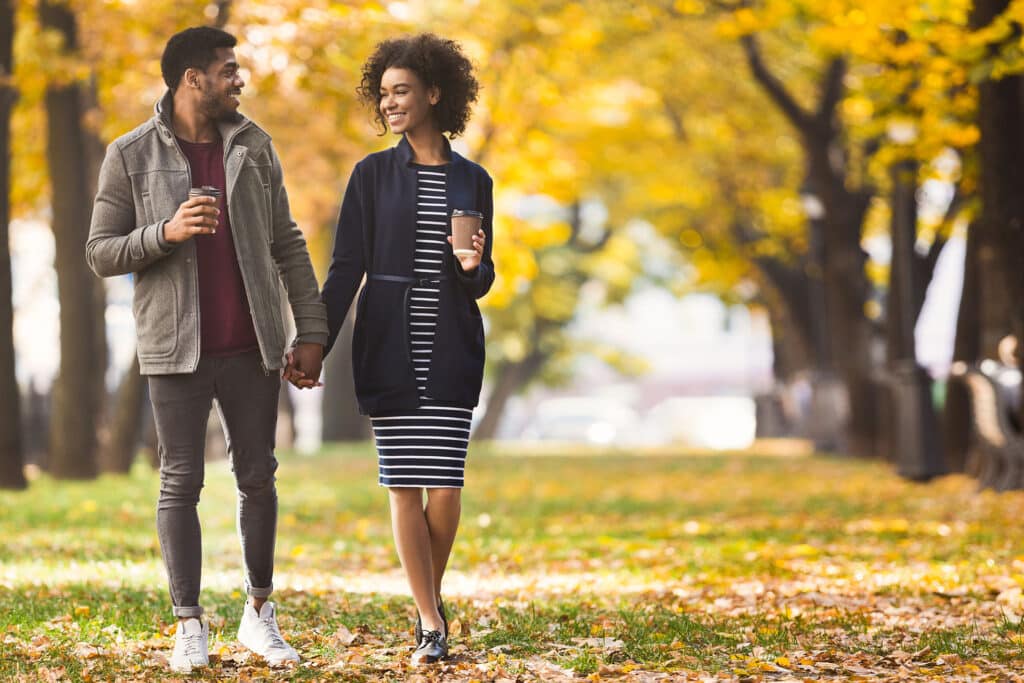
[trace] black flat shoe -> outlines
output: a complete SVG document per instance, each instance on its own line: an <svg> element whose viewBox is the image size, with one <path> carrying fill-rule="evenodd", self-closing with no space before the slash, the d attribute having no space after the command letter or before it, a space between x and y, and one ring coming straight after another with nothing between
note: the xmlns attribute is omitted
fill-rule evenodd
<svg viewBox="0 0 1024 683"><path fill-rule="evenodd" d="M428 630L423 632L417 648L412 655L411 662L414 666L426 664L433 664L448 657L448 648L446 639L441 631L432 631Z"/></svg>
<svg viewBox="0 0 1024 683"><path fill-rule="evenodd" d="M447 620L443 602L443 601L438 604L438 609L443 625L443 633L446 640L449 633ZM420 616L418 614L415 626L414 633L415 641L418 645L422 639L422 625Z"/></svg>

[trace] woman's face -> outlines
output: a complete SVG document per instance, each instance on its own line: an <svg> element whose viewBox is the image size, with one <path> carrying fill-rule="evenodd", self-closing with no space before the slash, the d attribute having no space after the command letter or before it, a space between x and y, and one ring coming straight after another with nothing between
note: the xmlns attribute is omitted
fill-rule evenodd
<svg viewBox="0 0 1024 683"><path fill-rule="evenodd" d="M427 88L416 74L409 69L393 67L387 69L382 76L380 91L380 109L393 133L402 134L414 131L424 126L436 127L432 115L432 106L439 101L440 95L437 88Z"/></svg>

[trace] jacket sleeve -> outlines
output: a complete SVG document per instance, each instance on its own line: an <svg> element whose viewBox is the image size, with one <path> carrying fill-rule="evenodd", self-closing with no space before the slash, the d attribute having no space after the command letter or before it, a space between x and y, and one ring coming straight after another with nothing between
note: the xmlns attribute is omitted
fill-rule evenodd
<svg viewBox="0 0 1024 683"><path fill-rule="evenodd" d="M354 168L344 195L337 225L332 260L322 294L322 298L327 307L328 338L325 354L333 347L366 270L364 259L363 236L364 209L362 202L361 163Z"/></svg>
<svg viewBox="0 0 1024 683"><path fill-rule="evenodd" d="M141 227L136 227L136 213L131 184L120 149L115 141L108 146L101 166L89 233L86 244L86 260L91 269L100 277L109 277L140 271L174 251L176 245L169 243L164 239L163 232L166 219Z"/></svg>
<svg viewBox="0 0 1024 683"><path fill-rule="evenodd" d="M296 342L327 344L327 323L325 307L320 298L318 286L304 236L291 216L289 202L283 179L283 170L275 150L271 145L270 152L272 162L270 187L273 227L272 255L286 289L296 328Z"/></svg>
<svg viewBox="0 0 1024 683"><path fill-rule="evenodd" d="M493 246L493 180L485 173L481 189L480 207L483 214L482 227L486 238L481 262L473 272L467 273L463 270L458 259L453 259L456 275L468 293L476 299L485 296L494 282L495 272L491 254Z"/></svg>

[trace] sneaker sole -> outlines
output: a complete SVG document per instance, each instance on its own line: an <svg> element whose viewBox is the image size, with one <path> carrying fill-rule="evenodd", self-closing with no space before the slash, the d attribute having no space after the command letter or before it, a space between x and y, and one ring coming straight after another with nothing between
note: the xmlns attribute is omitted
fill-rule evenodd
<svg viewBox="0 0 1024 683"><path fill-rule="evenodd" d="M255 655L262 657L271 667L280 667L285 666L290 663L301 663L301 658L297 654L295 658L276 659L278 658L271 659L261 654L253 647L247 643L240 637L236 638L240 644Z"/></svg>

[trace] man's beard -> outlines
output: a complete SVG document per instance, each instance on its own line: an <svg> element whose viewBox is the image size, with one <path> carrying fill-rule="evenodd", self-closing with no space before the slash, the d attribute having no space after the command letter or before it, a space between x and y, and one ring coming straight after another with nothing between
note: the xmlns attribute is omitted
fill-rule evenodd
<svg viewBox="0 0 1024 683"><path fill-rule="evenodd" d="M205 91L200 102L200 106L203 111L208 117L217 122L232 123L236 123L242 120L242 115L233 107L225 103L224 99L213 94L208 91Z"/></svg>

